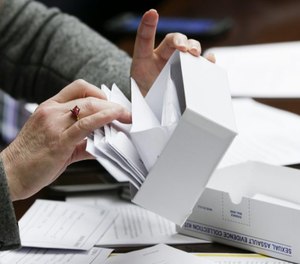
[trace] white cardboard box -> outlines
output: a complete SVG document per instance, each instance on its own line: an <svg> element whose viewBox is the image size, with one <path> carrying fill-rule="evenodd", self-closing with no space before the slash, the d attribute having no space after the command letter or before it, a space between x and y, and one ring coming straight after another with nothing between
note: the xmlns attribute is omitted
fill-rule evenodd
<svg viewBox="0 0 300 264"><path fill-rule="evenodd" d="M253 161L239 164L216 170L209 181L206 189L202 194L195 207L192 214L181 228L177 227L180 233L214 241L234 246L277 258L292 262L300 263L300 194L299 190L300 182L300 170L267 164Z"/></svg>
<svg viewBox="0 0 300 264"><path fill-rule="evenodd" d="M175 51L156 80L147 96L147 100L155 101L158 105L162 104L159 97L151 97L151 91L153 87L158 86L165 89L168 78L174 79L182 115L176 128L166 146L147 176L145 181L132 199L133 202L166 218L179 225L183 224L191 213L208 180L234 138L236 134L236 129L228 81L226 72L218 66L201 57L195 57L187 53Z"/></svg>

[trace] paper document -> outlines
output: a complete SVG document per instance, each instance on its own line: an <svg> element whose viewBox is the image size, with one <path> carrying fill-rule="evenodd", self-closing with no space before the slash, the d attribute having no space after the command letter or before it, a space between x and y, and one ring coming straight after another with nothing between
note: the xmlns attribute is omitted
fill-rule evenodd
<svg viewBox="0 0 300 264"><path fill-rule="evenodd" d="M296 114L259 103L251 99L246 98L242 99L233 99L233 107L237 125L238 133L233 142L225 154L219 166L220 167L231 165L250 160L264 162L276 165L285 165L296 164L300 162L300 116Z"/></svg>
<svg viewBox="0 0 300 264"><path fill-rule="evenodd" d="M112 249L94 248L88 251L68 250L42 249L30 248L22 248L18 250L5 251L0 253L0 263L3 264L66 264L64 263L72 264L104 264L106 260L113 250Z"/></svg>
<svg viewBox="0 0 300 264"><path fill-rule="evenodd" d="M109 257L105 263L106 264L142 264L140 263L147 264L181 264L185 263L192 264L201 264L199 263L207 264L211 264L212 262L208 260L204 260L194 255L164 244L159 244L154 246L140 250L135 251L127 253Z"/></svg>
<svg viewBox="0 0 300 264"><path fill-rule="evenodd" d="M95 208L107 208L118 213L118 217L110 228L101 239L95 245L102 246L124 246L151 245L160 243L171 244L180 244L203 243L211 243L208 241L204 240L182 235L177 233L175 224L172 222L156 214L142 208L132 203L122 200L115 196L111 195L92 195L88 196L71 196L66 198L66 201L75 204L82 205L95 206Z"/></svg>
<svg viewBox="0 0 300 264"><path fill-rule="evenodd" d="M242 254L222 253L196 253L195 255L200 257L202 259L209 261L214 264L286 264L291 263L281 260L280 260L273 258L268 257L258 254Z"/></svg>
<svg viewBox="0 0 300 264"><path fill-rule="evenodd" d="M300 76L299 72L300 66L300 41L287 42L264 44L249 45L226 47L217 47L209 49L204 53L213 52L216 57L216 64L227 70L230 86L232 96L263 97L268 97L272 98L285 97L287 98L300 97Z"/></svg>
<svg viewBox="0 0 300 264"><path fill-rule="evenodd" d="M108 229L117 216L116 212L98 207L98 208L87 207L59 201L43 200L37 199L34 203L20 220L19 223L21 242L22 246L29 247L67 249L88 250L92 248Z"/></svg>

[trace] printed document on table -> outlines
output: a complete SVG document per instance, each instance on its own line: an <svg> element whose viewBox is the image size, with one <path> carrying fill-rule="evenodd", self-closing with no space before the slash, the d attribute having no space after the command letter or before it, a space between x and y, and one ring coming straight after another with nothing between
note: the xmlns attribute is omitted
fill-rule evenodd
<svg viewBox="0 0 300 264"><path fill-rule="evenodd" d="M219 47L208 49L206 52L214 53L216 57L216 64L224 68L228 73L228 77L232 96L260 97L281 98L289 98L300 97L300 76L299 72L300 66L300 41L293 41L291 42L283 42L266 44L244 45L239 46Z"/></svg>
<svg viewBox="0 0 300 264"><path fill-rule="evenodd" d="M71 203L89 206L95 206L95 208L108 208L118 213L118 217L110 228L99 241L97 241L96 245L101 246L120 246L151 245L160 243L171 244L211 243L208 241L179 234L176 232L176 225L172 222L156 214L127 201L121 200L117 196L109 195L91 195L89 196L75 196L67 197L66 201Z"/></svg>
<svg viewBox="0 0 300 264"><path fill-rule="evenodd" d="M233 105L238 134L225 154L219 165L221 167L232 165L242 162L249 161L259 161L275 165L288 165L300 163L300 116L296 114L266 105L247 98L242 98L240 99L233 99Z"/></svg>
<svg viewBox="0 0 300 264"><path fill-rule="evenodd" d="M3 264L66 264L64 263L73 264L103 264L114 249L97 248L95 247L88 251L68 250L45 249L29 248L22 248L18 250L5 251L0 253L0 263Z"/></svg>
<svg viewBox="0 0 300 264"><path fill-rule="evenodd" d="M221 253L195 253L195 255L200 257L201 259L209 261L214 264L288 264L291 262L288 262L281 260L264 256L259 254L243 254Z"/></svg>
<svg viewBox="0 0 300 264"><path fill-rule="evenodd" d="M117 216L116 212L98 207L98 208L87 207L59 201L45 200L37 199L34 203L20 220L19 224L21 241L22 247L56 248L54 249L67 249L88 250L92 248L95 244L104 234L106 232Z"/></svg>
<svg viewBox="0 0 300 264"><path fill-rule="evenodd" d="M119 255L109 257L105 263L106 264L142 264L140 263L147 264L181 264L185 263L192 264L211 264L212 262L208 260L204 260L194 255L164 244L159 244L154 246L139 250L123 254L117 254Z"/></svg>

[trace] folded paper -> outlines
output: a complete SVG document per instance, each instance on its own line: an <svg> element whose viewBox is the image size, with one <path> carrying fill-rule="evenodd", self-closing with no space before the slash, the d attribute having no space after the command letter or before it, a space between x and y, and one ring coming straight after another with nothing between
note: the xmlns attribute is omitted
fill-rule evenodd
<svg viewBox="0 0 300 264"><path fill-rule="evenodd" d="M201 194L210 176L220 161L236 134L236 129L226 71L202 57L195 57L187 53L175 51L152 86L145 98L141 94L135 80L131 79L131 104L127 101L115 84L110 91L107 87L103 87L109 101L120 103L132 111L132 125L125 125L115 121L94 133L93 137L89 138L87 150L94 155L98 160L115 178L129 181L133 186L132 202L161 215L181 226L191 213L194 206Z"/></svg>

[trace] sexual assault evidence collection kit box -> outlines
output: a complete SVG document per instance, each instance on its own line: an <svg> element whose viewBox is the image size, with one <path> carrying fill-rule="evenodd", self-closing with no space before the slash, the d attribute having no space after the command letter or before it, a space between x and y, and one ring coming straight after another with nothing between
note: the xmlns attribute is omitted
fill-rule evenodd
<svg viewBox="0 0 300 264"><path fill-rule="evenodd" d="M300 170L267 164L259 162L249 161L217 170L213 174L199 200L194 208L193 212L183 226L178 228L179 233L230 245L288 261L293 262L300 263L300 194L299 190L300 182Z"/></svg>

